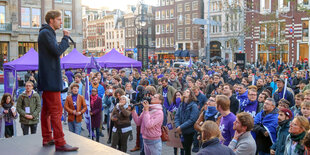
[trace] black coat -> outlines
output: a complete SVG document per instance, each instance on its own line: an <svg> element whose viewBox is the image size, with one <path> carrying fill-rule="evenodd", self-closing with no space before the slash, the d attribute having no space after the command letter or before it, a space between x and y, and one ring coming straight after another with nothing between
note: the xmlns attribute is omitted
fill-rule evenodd
<svg viewBox="0 0 310 155"><path fill-rule="evenodd" d="M56 34L54 30L48 25L47 24L43 24L41 29L40 30L38 40L39 56L38 89L41 91L61 91L62 89L62 77L60 63L60 58L59 58L64 51L69 47L68 36L64 36L59 45L56 39Z"/></svg>

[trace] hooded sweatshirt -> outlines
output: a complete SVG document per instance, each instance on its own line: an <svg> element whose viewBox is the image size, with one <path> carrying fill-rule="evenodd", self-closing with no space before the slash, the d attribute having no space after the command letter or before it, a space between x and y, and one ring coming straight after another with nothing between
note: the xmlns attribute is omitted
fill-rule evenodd
<svg viewBox="0 0 310 155"><path fill-rule="evenodd" d="M137 113L134 111L132 114L132 116L137 126L141 126L141 133L143 138L146 139L152 140L156 140L161 138L161 127L163 122L164 116L161 104L151 104L150 107L149 111L143 111L141 115L138 117Z"/></svg>

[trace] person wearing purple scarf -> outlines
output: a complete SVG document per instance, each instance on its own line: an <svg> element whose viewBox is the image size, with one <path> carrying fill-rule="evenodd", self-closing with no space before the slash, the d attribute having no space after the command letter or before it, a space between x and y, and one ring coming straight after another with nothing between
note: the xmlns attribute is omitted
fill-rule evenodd
<svg viewBox="0 0 310 155"><path fill-rule="evenodd" d="M259 105L257 99L257 91L255 89L251 89L249 90L248 91L248 100L243 103L240 107L240 111L243 112L249 113L253 118L256 116L258 105Z"/></svg>
<svg viewBox="0 0 310 155"><path fill-rule="evenodd" d="M168 85L168 79L166 77L162 77L164 78L161 78L161 81L162 85L158 88L157 93L161 94L162 96L163 94L164 100L164 104L163 104L166 109L170 109L169 108L173 101L172 100L176 90L171 86Z"/></svg>

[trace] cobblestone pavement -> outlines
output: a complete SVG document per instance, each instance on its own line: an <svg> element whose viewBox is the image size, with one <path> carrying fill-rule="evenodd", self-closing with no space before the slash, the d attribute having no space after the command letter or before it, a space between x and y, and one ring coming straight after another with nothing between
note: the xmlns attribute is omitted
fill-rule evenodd
<svg viewBox="0 0 310 155"><path fill-rule="evenodd" d="M127 151L128 154L133 155L139 155L140 153L140 151L132 152L130 152L130 148L131 149L135 146L136 132L136 126L133 120L131 123L132 124L133 132L133 140L131 141L128 140ZM173 148L168 146L167 147L165 143L163 143L162 148L162 155L173 155L174 153ZM105 129L104 131L103 129L104 137L100 137L100 143L105 144L103 145L111 146L111 144L107 144L108 136L107 130ZM86 127L86 125L83 121L82 125L83 131L82 129L81 136L88 138L88 131ZM17 136L22 136L22 132L21 127L19 122L19 118L15 121L19 123L17 123ZM39 123L37 129L39 134L40 132L41 134L41 127ZM67 130L68 130L68 125L63 125L63 128ZM195 153L191 153L194 155L195 155ZM106 124L104 127L106 128Z"/></svg>

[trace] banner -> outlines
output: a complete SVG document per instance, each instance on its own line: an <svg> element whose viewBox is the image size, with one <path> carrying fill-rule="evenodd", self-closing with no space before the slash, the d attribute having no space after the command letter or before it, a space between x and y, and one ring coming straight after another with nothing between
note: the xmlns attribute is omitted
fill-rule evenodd
<svg viewBox="0 0 310 155"><path fill-rule="evenodd" d="M87 109L84 115L84 119L86 124L86 126L89 132L90 138L95 137L94 133L92 131L91 124L91 120L90 109L91 111L90 102L90 94L91 96L89 89L89 78L90 77L86 76L86 80L85 83L86 81L85 90L85 99L87 107Z"/></svg>
<svg viewBox="0 0 310 155"><path fill-rule="evenodd" d="M180 136L176 131L175 123L174 120L175 116L175 112L173 112L167 111L168 116L167 120L167 124L168 130L169 141L166 142L166 145L171 147L182 148L183 148L181 141Z"/></svg>

